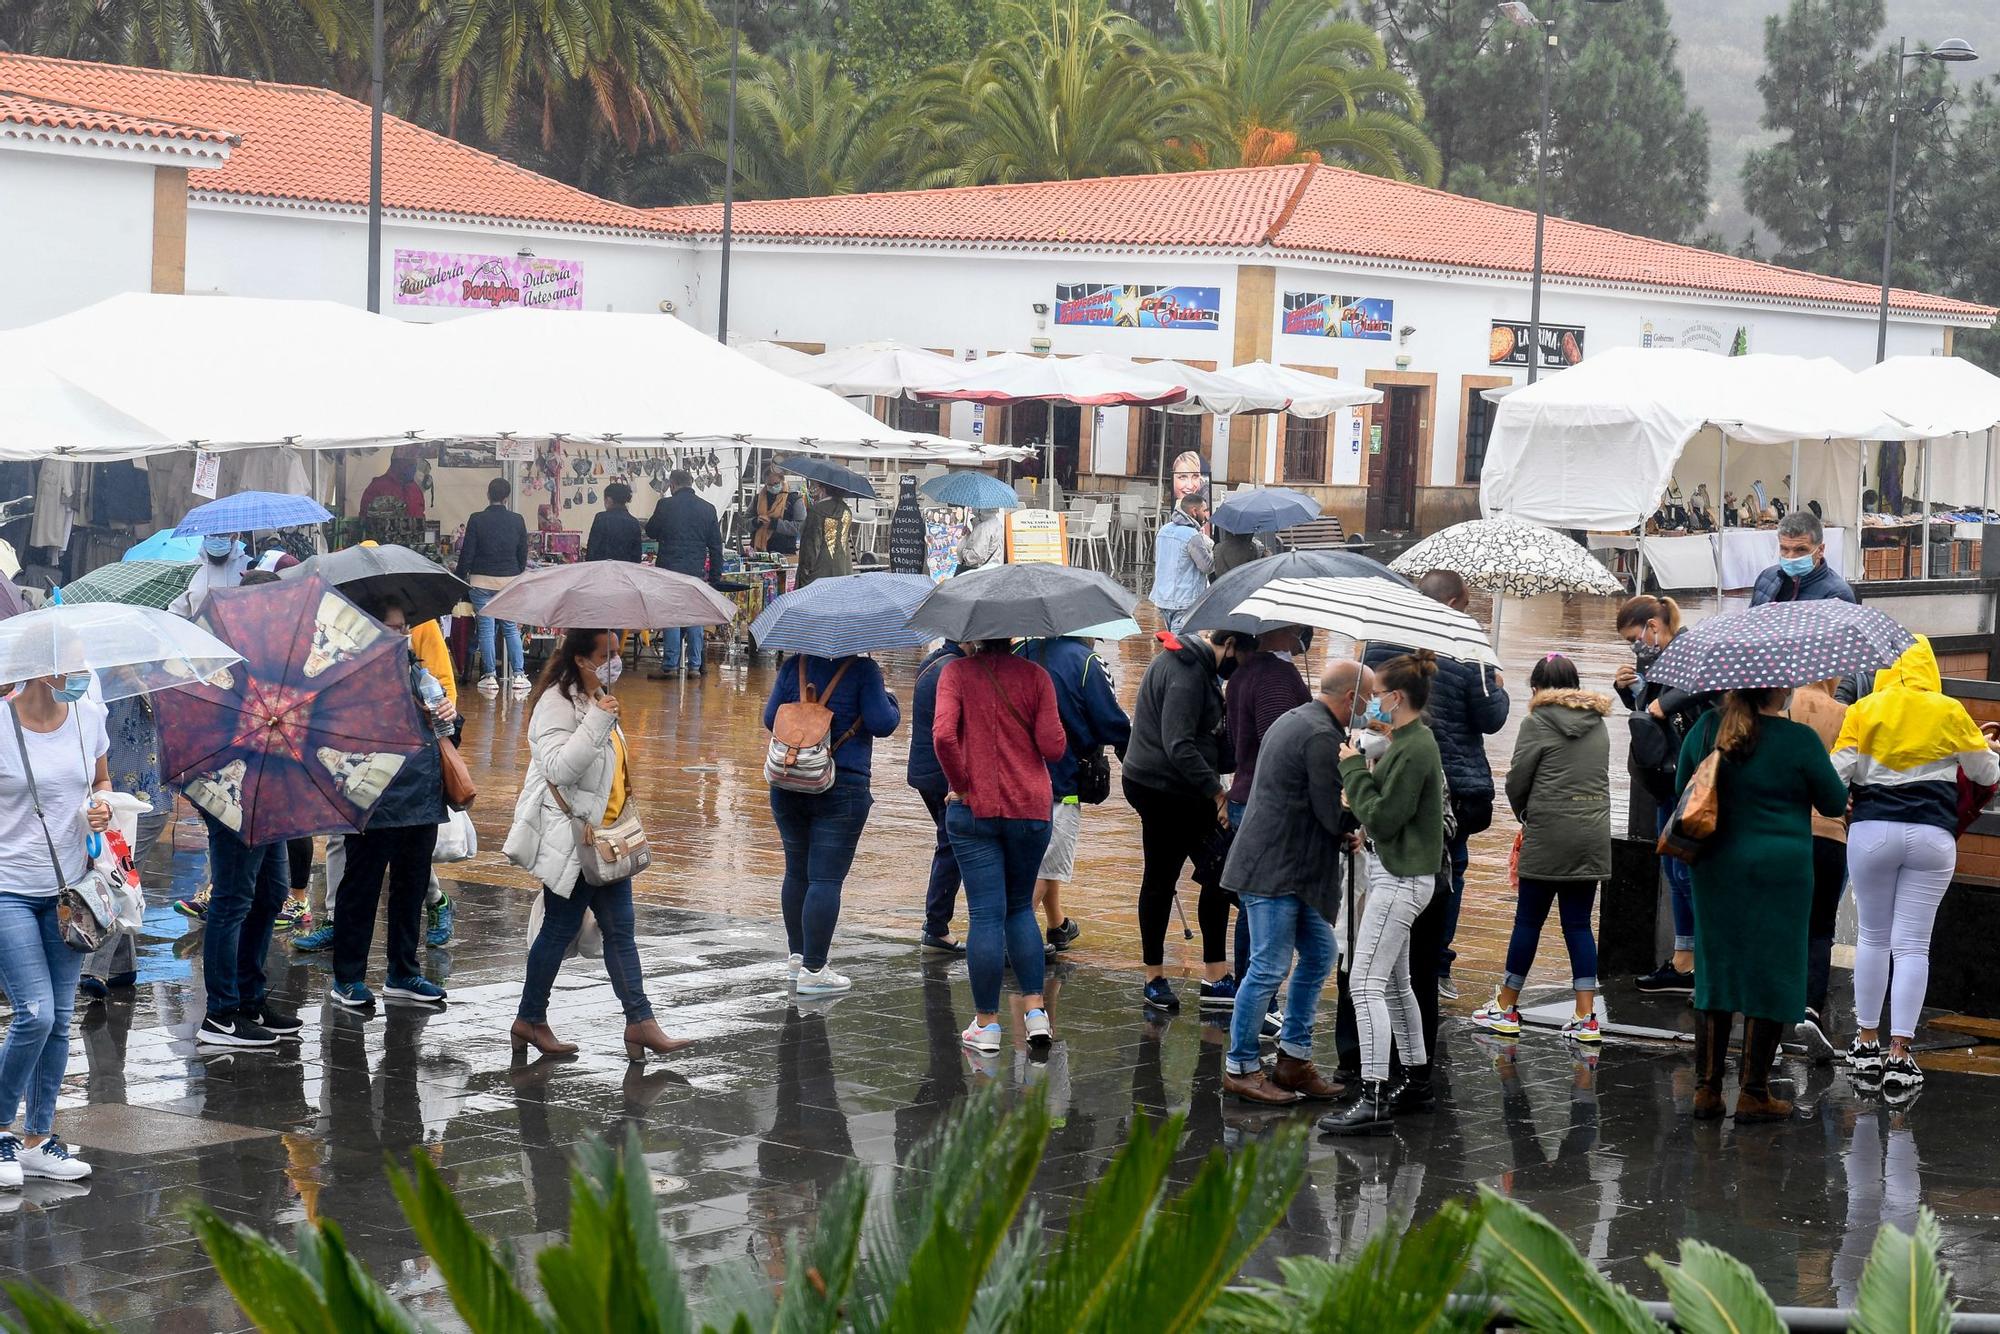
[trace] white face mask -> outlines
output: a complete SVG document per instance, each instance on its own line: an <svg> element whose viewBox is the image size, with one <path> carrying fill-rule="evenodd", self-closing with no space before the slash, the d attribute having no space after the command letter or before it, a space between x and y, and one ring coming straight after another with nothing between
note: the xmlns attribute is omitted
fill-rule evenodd
<svg viewBox="0 0 2000 1334"><path fill-rule="evenodd" d="M614 654L605 662L597 666L596 671L600 684L607 689L614 685L621 677L623 665L622 656Z"/></svg>

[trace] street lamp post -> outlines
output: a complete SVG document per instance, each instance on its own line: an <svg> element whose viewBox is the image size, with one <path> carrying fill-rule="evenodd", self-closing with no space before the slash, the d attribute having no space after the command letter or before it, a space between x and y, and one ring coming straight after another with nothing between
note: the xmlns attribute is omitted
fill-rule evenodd
<svg viewBox="0 0 2000 1334"><path fill-rule="evenodd" d="M384 47L384 0L373 0L372 13L371 78L371 120L368 210L367 217L367 279L366 310L378 314L381 307L382 192Z"/></svg>
<svg viewBox="0 0 2000 1334"><path fill-rule="evenodd" d="M1912 60L1946 63L1961 63L1977 60L1977 53L1966 41L1957 38L1948 40L1929 50L1907 51L1905 41L1899 38L1892 97L1889 110L1891 133L1887 198L1884 225L1881 291L1879 300L1876 359L1878 363L1885 359L1893 250L1904 66Z"/></svg>
<svg viewBox="0 0 2000 1334"><path fill-rule="evenodd" d="M726 124L725 174L718 293L718 341L726 345L728 340L729 290L733 223L733 188L736 163L736 134L738 67L740 43L739 0L731 0L731 54L729 72Z"/></svg>

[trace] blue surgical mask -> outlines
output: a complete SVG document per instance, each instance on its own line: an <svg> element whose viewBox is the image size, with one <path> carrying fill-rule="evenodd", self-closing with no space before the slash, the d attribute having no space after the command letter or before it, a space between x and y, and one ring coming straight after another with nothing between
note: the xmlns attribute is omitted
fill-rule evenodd
<svg viewBox="0 0 2000 1334"><path fill-rule="evenodd" d="M1812 572L1816 564L1815 558L1811 555L1780 559L1779 566L1783 572L1796 580Z"/></svg>
<svg viewBox="0 0 2000 1334"><path fill-rule="evenodd" d="M1388 725L1393 721L1391 712L1383 706L1380 697L1371 699L1365 711L1365 716L1368 721L1379 724Z"/></svg>
<svg viewBox="0 0 2000 1334"><path fill-rule="evenodd" d="M53 688L52 692L55 699L62 702L74 702L83 698L89 688L90 676L88 672L67 674L62 686Z"/></svg>

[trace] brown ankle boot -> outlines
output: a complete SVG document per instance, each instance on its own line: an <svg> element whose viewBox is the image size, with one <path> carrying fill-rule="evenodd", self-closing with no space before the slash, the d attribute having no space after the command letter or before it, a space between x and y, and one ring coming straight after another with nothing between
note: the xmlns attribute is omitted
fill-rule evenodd
<svg viewBox="0 0 2000 1334"><path fill-rule="evenodd" d="M1793 1110L1792 1102L1774 1097L1769 1089L1769 1078L1784 1026L1772 1020L1746 1017L1739 1092L1734 1118L1740 1123L1774 1122L1789 1119Z"/></svg>
<svg viewBox="0 0 2000 1334"><path fill-rule="evenodd" d="M1246 1101L1269 1106L1290 1105L1301 1100L1300 1094L1275 1083L1267 1071L1261 1067L1248 1073L1238 1075L1225 1069L1222 1085L1224 1091Z"/></svg>
<svg viewBox="0 0 2000 1334"><path fill-rule="evenodd" d="M1696 1085L1692 1115L1695 1120L1719 1120L1725 1112L1722 1094L1733 1015L1728 1011L1696 1010L1695 1015L1695 1053Z"/></svg>
<svg viewBox="0 0 2000 1334"><path fill-rule="evenodd" d="M624 1032L624 1044L627 1057L631 1062L643 1062L648 1051L657 1055L668 1055L694 1045L694 1039L670 1037L661 1029L656 1020L650 1018L639 1023L628 1025Z"/></svg>
<svg viewBox="0 0 2000 1334"><path fill-rule="evenodd" d="M1279 1087L1297 1094L1304 1099L1318 1101L1336 1101L1344 1090L1340 1083L1327 1079L1310 1060L1293 1057L1281 1051L1277 1056L1272 1081Z"/></svg>
<svg viewBox="0 0 2000 1334"><path fill-rule="evenodd" d="M564 1042L557 1038L547 1023L531 1023L517 1018L510 1029L510 1039L513 1053L517 1058L525 1056L526 1048L532 1045L540 1054L565 1056L575 1054L578 1050L577 1045Z"/></svg>

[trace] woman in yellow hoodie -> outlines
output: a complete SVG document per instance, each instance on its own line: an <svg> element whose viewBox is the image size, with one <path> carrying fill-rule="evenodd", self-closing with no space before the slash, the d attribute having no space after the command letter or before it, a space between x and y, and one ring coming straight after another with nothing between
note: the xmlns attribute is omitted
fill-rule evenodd
<svg viewBox="0 0 2000 1334"><path fill-rule="evenodd" d="M1852 793L1847 862L1854 889L1859 929L1854 972L1857 1035L1848 1051L1848 1063L1857 1075L1879 1075L1886 1091L1903 1092L1920 1086L1924 1076L1908 1052L1928 984L1928 949L1936 912L1955 870L1960 775L1974 785L1992 786L2000 777L2000 761L1961 703L1942 694L1940 673L1929 641L1921 635L1893 666L1877 674L1874 692L1848 708L1831 759ZM1878 1032L1886 994L1891 1012L1890 1050L1884 1059Z"/></svg>

